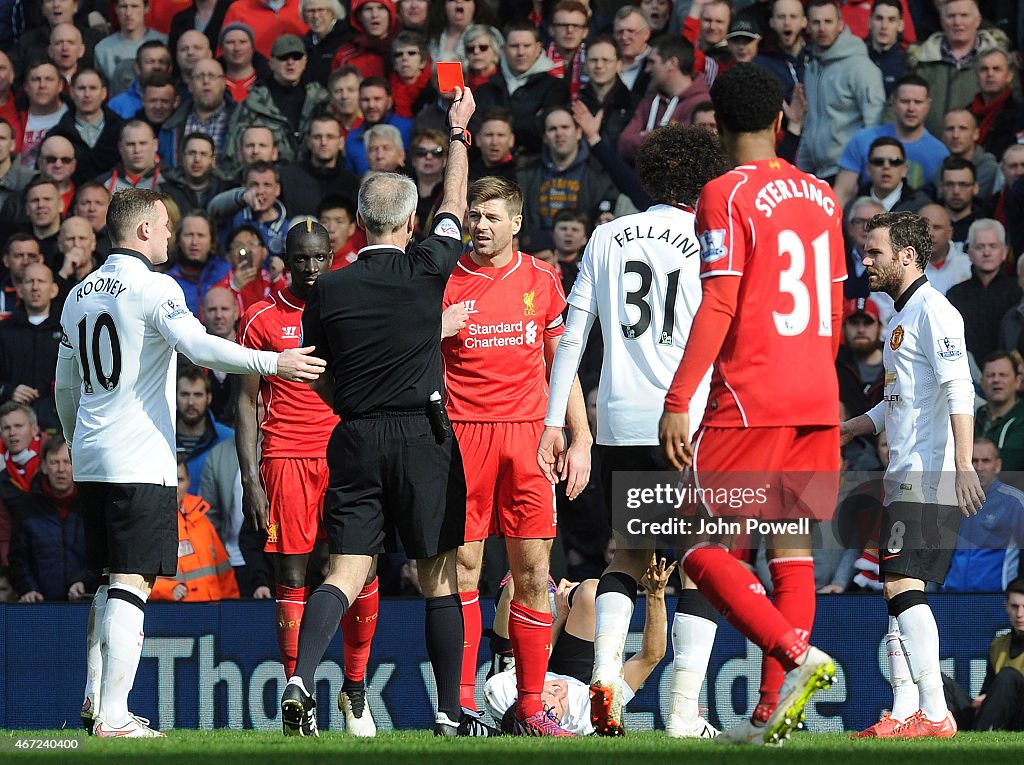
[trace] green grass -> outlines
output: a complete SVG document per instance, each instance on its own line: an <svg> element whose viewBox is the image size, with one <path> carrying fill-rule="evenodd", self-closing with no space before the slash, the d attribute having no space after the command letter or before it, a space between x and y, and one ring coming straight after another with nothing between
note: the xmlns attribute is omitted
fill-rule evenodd
<svg viewBox="0 0 1024 765"><path fill-rule="evenodd" d="M175 730L164 740L110 740L80 739L78 751L22 751L11 756L10 743L2 740L6 736L50 737L62 735L57 731L0 731L0 759L7 761L58 762L74 765L122 763L129 765L365 765L440 765L487 762L491 765L578 765L589 762L604 765L674 765L683 761L700 765L778 762L788 765L850 764L863 765L881 761L902 765L943 765L947 763L1021 763L1024 746L1024 733L964 733L951 740L901 741L852 741L842 734L796 734L783 748L727 747L710 742L671 740L659 732L635 733L621 739L589 737L572 740L551 740L518 738L437 740L426 731L383 732L374 740L355 739L342 733L325 732L319 739L285 738L277 733L218 729L214 731Z"/></svg>

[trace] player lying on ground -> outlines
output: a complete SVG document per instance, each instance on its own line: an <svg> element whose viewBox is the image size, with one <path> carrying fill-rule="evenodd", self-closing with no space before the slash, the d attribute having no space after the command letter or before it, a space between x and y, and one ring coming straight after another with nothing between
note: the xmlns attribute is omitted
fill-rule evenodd
<svg viewBox="0 0 1024 765"><path fill-rule="evenodd" d="M593 663L595 628L595 603L598 580L589 579L577 584L562 580L555 593L557 615L552 628L552 648L542 694L545 713L555 719L561 727L578 735L589 735L596 732L590 718L589 684ZM664 657L666 650L666 624L665 587L677 564L666 565L666 559L657 560L654 556L641 582L647 591L646 598L647 613L643 633L641 649L623 664L623 706L628 703ZM506 732L511 729L516 699L516 678L514 669L508 669L489 677L484 688L484 698L488 711ZM510 580L501 593L495 615L493 631L500 638L507 638L513 584Z"/></svg>

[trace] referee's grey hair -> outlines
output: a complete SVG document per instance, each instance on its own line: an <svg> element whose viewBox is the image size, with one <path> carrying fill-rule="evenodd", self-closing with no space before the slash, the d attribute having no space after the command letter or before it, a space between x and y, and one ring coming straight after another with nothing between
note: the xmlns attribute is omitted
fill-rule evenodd
<svg viewBox="0 0 1024 765"><path fill-rule="evenodd" d="M1004 246L1007 245L1006 231L1004 225L997 220L990 218L981 218L974 221L970 226L968 230L966 242L969 249L972 246L978 233L985 230L993 230L997 235L999 240Z"/></svg>
<svg viewBox="0 0 1024 765"><path fill-rule="evenodd" d="M389 124L379 123L369 128L363 135L364 148L369 151L371 141L373 137L379 136L392 142L399 151L403 151L403 141L401 133L397 127Z"/></svg>
<svg viewBox="0 0 1024 765"><path fill-rule="evenodd" d="M395 173L378 172L368 175L361 184L358 195L357 208L367 233L378 236L392 233L403 228L416 208L418 201L418 193L416 185L409 177Z"/></svg>

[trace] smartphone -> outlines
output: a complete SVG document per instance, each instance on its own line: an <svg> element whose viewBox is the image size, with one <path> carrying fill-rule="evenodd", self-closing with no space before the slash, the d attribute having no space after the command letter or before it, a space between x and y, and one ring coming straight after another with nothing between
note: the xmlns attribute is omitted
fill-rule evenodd
<svg viewBox="0 0 1024 765"><path fill-rule="evenodd" d="M462 66L462 62L437 62L436 66L438 83L438 88L441 93L449 93L454 91L456 87L465 89Z"/></svg>
<svg viewBox="0 0 1024 765"><path fill-rule="evenodd" d="M246 268L251 267L252 263L251 258L251 254L246 250L247 249L243 247L238 249L238 257L239 265Z"/></svg>

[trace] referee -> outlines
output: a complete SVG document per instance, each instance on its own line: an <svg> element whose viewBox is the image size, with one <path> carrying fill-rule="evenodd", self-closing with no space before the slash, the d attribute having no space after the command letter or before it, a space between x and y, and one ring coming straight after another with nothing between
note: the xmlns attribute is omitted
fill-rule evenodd
<svg viewBox="0 0 1024 765"><path fill-rule="evenodd" d="M328 538L331 565L325 582L308 599L300 633L296 668L282 696L282 719L287 733L316 736L314 674L343 616L363 587L374 556L394 548L397 536L409 558L417 560L419 583L426 599L426 647L437 685L438 710L434 727L435 735L457 735L462 715L459 695L464 629L456 576L456 550L464 541L466 486L460 453L442 405L443 383L440 346L442 303L445 286L463 250L461 222L466 211L469 132L466 127L476 107L471 91L458 89L449 113L450 147L443 197L428 238L406 251L413 235L418 194L414 181L394 173L373 173L363 181L358 194L357 221L366 231L367 244L350 267L320 277L309 297L303 317L303 340L327 361L327 370L314 389L341 418L327 446L329 478L322 517Z"/></svg>

